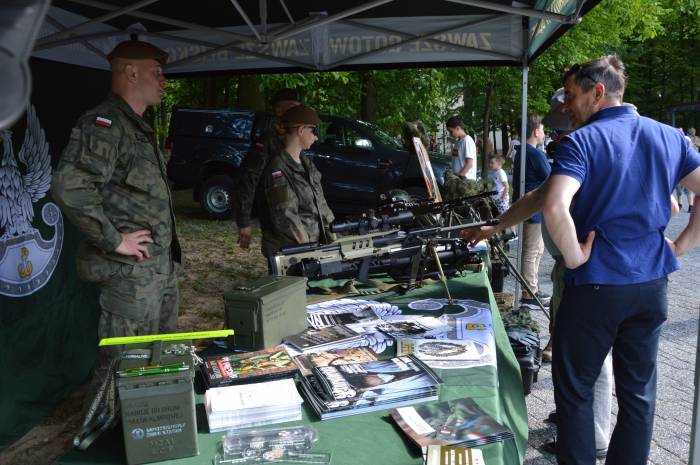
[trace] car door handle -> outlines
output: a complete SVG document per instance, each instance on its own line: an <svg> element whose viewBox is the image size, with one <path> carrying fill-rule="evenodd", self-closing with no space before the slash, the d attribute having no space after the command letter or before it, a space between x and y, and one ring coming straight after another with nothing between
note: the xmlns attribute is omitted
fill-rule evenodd
<svg viewBox="0 0 700 465"><path fill-rule="evenodd" d="M329 159L332 157L330 155L320 154L316 154L315 156L320 158Z"/></svg>
<svg viewBox="0 0 700 465"><path fill-rule="evenodd" d="M377 166L383 168L387 168L391 166L392 164L393 163L389 160L385 159L381 159L377 160Z"/></svg>

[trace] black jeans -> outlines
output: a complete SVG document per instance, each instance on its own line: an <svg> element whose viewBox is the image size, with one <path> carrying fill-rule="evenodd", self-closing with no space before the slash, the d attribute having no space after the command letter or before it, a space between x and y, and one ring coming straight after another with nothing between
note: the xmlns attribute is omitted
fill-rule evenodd
<svg viewBox="0 0 700 465"><path fill-rule="evenodd" d="M612 346L613 352L613 367L619 408L617 422L611 437L606 463L612 465L646 465L651 441L656 397L656 358L661 327L667 316L667 277L634 285L615 286L593 285L567 287L557 315L553 350L553 374L558 422L557 458L560 464L573 465L592 465L596 464L592 405L594 384L600 372L603 361Z"/></svg>

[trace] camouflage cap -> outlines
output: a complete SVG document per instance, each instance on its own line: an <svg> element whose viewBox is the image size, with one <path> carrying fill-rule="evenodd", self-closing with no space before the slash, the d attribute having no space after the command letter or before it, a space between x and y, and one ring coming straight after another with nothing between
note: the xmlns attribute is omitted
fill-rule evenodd
<svg viewBox="0 0 700 465"><path fill-rule="evenodd" d="M313 108L303 105L299 105L289 109L282 115L281 120L283 124L288 126L293 125L318 125L322 122Z"/></svg>
<svg viewBox="0 0 700 465"><path fill-rule="evenodd" d="M111 62L114 58L139 59L154 59L164 66L168 59L168 53L161 49L151 44L137 40L128 40L120 43L107 55L107 59Z"/></svg>
<svg viewBox="0 0 700 465"><path fill-rule="evenodd" d="M271 104L273 105L281 101L292 101L301 102L299 93L296 89L288 88L283 88L274 93L271 99Z"/></svg>
<svg viewBox="0 0 700 465"><path fill-rule="evenodd" d="M550 110L543 118L542 122L545 126L555 130L566 131L571 131L575 129L572 124L567 114L563 112L563 107L565 99L565 93L564 88L559 88L553 95L550 100Z"/></svg>

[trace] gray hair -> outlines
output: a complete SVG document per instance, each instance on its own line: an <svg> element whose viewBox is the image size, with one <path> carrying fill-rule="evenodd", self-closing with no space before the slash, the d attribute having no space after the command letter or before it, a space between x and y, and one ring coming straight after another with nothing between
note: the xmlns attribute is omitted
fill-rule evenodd
<svg viewBox="0 0 700 465"><path fill-rule="evenodd" d="M575 64L564 73L563 80L565 83L572 75L574 78L574 82L585 91L589 91L596 83L602 83L605 87L607 96L611 98L622 100L626 86L627 80L625 73L625 67L620 58L616 55L608 55L580 64Z"/></svg>

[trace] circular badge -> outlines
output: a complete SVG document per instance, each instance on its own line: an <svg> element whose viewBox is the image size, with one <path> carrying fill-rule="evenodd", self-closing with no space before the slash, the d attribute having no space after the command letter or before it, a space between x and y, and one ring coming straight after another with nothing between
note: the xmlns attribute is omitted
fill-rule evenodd
<svg viewBox="0 0 700 465"><path fill-rule="evenodd" d="M413 310L426 311L436 311L442 309L444 305L440 302L432 299L423 299L425 300L420 300L409 303L408 307Z"/></svg>

